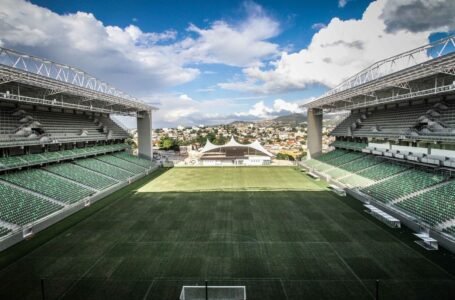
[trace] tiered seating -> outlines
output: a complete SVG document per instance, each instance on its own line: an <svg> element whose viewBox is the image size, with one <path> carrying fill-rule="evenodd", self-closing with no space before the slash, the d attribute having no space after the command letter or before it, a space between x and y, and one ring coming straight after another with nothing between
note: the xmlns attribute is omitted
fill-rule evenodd
<svg viewBox="0 0 455 300"><path fill-rule="evenodd" d="M374 157L370 156L366 156L362 158L351 162L342 166L343 169L352 173L360 171L367 168L371 167L380 163L381 161L378 160Z"/></svg>
<svg viewBox="0 0 455 300"><path fill-rule="evenodd" d="M335 158L337 158L343 155L348 153L349 152L344 150L338 149L337 149L324 154L323 154L317 158L318 161L327 162Z"/></svg>
<svg viewBox="0 0 455 300"><path fill-rule="evenodd" d="M46 166L46 170L72 180L99 190L105 189L117 183L114 179L102 176L92 171L86 169L77 165L69 163L64 163L62 164L58 164L47 167Z"/></svg>
<svg viewBox="0 0 455 300"><path fill-rule="evenodd" d="M53 161L59 161L65 159L70 159L74 158L81 157L114 151L124 150L128 146L125 144L114 144L112 145L108 145L96 146L84 148L75 148L71 150L58 151L52 152L47 152L36 154L21 155L19 156L4 157L0 158L0 169L14 168L23 166L37 164L41 164Z"/></svg>
<svg viewBox="0 0 455 300"><path fill-rule="evenodd" d="M326 163L333 159L337 158L344 155L348 153L347 151L339 149L334 150L327 153L323 154L316 159L312 159L305 162L306 165L312 168L314 168L320 171L326 170L332 168L332 166Z"/></svg>
<svg viewBox="0 0 455 300"><path fill-rule="evenodd" d="M123 139L128 137L128 133L124 130L114 121L107 117L93 117L89 115L59 112L41 111L29 111L19 110L8 108L0 108L0 144L5 145L28 145L44 143L61 142L86 141L96 141L116 139ZM31 127L40 129L39 132L32 132L29 130L24 132L18 133L20 126L27 126L32 122L37 122ZM27 121L23 121L25 116L30 119Z"/></svg>
<svg viewBox="0 0 455 300"><path fill-rule="evenodd" d="M61 153L61 151L54 151L52 152L46 152L41 154L44 158L44 159L49 160L58 160L64 158L64 157Z"/></svg>
<svg viewBox="0 0 455 300"><path fill-rule="evenodd" d="M118 138L123 139L128 137L128 135L126 131L120 126L117 123L117 122L112 119L104 117L101 117L100 120L108 129L112 131L112 138Z"/></svg>
<svg viewBox="0 0 455 300"><path fill-rule="evenodd" d="M368 143L363 143L344 141L336 141L331 144L331 145L335 147L340 148L348 149L361 151L364 148L368 146Z"/></svg>
<svg viewBox="0 0 455 300"><path fill-rule="evenodd" d="M1 157L0 160L0 169L15 167L16 167L27 164L28 163L19 156L11 156L9 157Z"/></svg>
<svg viewBox="0 0 455 300"><path fill-rule="evenodd" d="M339 181L347 186L352 187L358 188L361 187L365 187L365 186L373 184L375 181L372 180L362 176L360 176L356 174L352 174L350 175L340 179Z"/></svg>
<svg viewBox="0 0 455 300"><path fill-rule="evenodd" d="M46 159L43 155L39 154L30 154L26 155L22 155L21 158L23 160L24 160L29 164L38 163L42 161L45 161Z"/></svg>
<svg viewBox="0 0 455 300"><path fill-rule="evenodd" d="M334 168L328 171L327 170L327 175L331 176L333 178L337 179L351 175L354 173L359 171L377 164L381 162L377 160L376 161L375 157L369 156L365 156L365 157L358 159L352 161L342 165L337 168Z"/></svg>
<svg viewBox="0 0 455 300"><path fill-rule="evenodd" d="M96 159L91 158L89 159L84 159L75 161L75 163L79 165L88 169L92 170L119 180L125 180L132 176L133 176L133 174L117 167L108 164Z"/></svg>
<svg viewBox="0 0 455 300"><path fill-rule="evenodd" d="M429 173L418 170L409 170L390 179L385 180L362 189L361 191L369 195L382 202L387 203L391 201L416 192L443 181L444 180L444 176L437 174Z"/></svg>
<svg viewBox="0 0 455 300"><path fill-rule="evenodd" d="M344 155L333 159L327 162L331 165L334 166L339 166L347 163L365 156L365 154L356 152L350 152Z"/></svg>
<svg viewBox="0 0 455 300"><path fill-rule="evenodd" d="M7 181L49 197L68 204L74 203L93 194L93 191L87 189L81 186L53 175L43 170L35 169L2 175L1 178Z"/></svg>
<svg viewBox="0 0 455 300"><path fill-rule="evenodd" d="M10 231L11 233L11 229L10 229L3 227L0 226L0 237L1 237L8 234Z"/></svg>
<svg viewBox="0 0 455 300"><path fill-rule="evenodd" d="M330 134L330 135L335 136L350 136L349 131L349 129L354 122L361 117L359 113L352 113L341 122L334 128Z"/></svg>
<svg viewBox="0 0 455 300"><path fill-rule="evenodd" d="M78 114L61 113L38 111L27 112L41 123L42 127L46 133L50 134L52 138L56 139L59 141L72 140L76 140L80 139L84 140L88 139L93 140L102 140L106 139L106 134L99 130L93 119L86 115ZM86 135L81 135L82 130L86 131Z"/></svg>
<svg viewBox="0 0 455 300"><path fill-rule="evenodd" d="M129 154L125 152L117 152L112 155L136 164L141 166L145 168L149 168L152 167L153 163L149 160L140 158L136 156Z"/></svg>
<svg viewBox="0 0 455 300"><path fill-rule="evenodd" d="M451 227L446 228L442 231L454 237L455 237L455 226L451 226Z"/></svg>
<svg viewBox="0 0 455 300"><path fill-rule="evenodd" d="M407 131L415 125L419 117L425 114L429 107L428 105L418 105L414 106L400 107L399 108L383 110L378 110L367 114L367 118L363 120L361 126L353 131L354 136L385 136L398 137L407 133ZM378 130L374 130L375 127Z"/></svg>
<svg viewBox="0 0 455 300"><path fill-rule="evenodd" d="M421 219L432 226L449 220L455 218L455 180L448 183L399 202L394 205L399 208Z"/></svg>
<svg viewBox="0 0 455 300"><path fill-rule="evenodd" d="M357 175L376 181L382 180L389 177L404 171L410 167L408 166L402 165L386 162L381 163L365 170L363 170L357 173Z"/></svg>
<svg viewBox="0 0 455 300"><path fill-rule="evenodd" d="M346 176L350 174L351 173L341 168L334 168L329 170L325 173L328 175L332 178L338 179L339 178Z"/></svg>
<svg viewBox="0 0 455 300"><path fill-rule="evenodd" d="M0 182L0 219L14 224L23 225L38 220L63 208L63 207L52 202L7 185Z"/></svg>
<svg viewBox="0 0 455 300"><path fill-rule="evenodd" d="M141 173L145 171L145 168L142 167L135 164L122 159L111 155L103 155L105 156L101 156L95 157L98 159L102 161L120 168L130 172L133 173Z"/></svg>
<svg viewBox="0 0 455 300"><path fill-rule="evenodd" d="M340 166L365 156L365 154L356 152L349 152L342 150L337 149L330 152L322 155L314 160L310 160L306 162L306 165L319 171L324 172L328 171L330 176L339 177L344 176L350 174L340 170L333 170L334 167Z"/></svg>

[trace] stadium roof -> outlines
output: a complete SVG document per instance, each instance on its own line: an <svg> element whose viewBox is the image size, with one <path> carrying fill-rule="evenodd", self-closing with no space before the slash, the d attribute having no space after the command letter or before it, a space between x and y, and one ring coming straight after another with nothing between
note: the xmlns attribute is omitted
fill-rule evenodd
<svg viewBox="0 0 455 300"><path fill-rule="evenodd" d="M328 111L347 110L417 98L455 93L455 36L451 36L432 43L380 61L356 74L315 100L305 104L301 107L312 108L321 108Z"/></svg>
<svg viewBox="0 0 455 300"><path fill-rule="evenodd" d="M73 67L57 63L41 58L21 53L13 50L0 47L0 99L5 100L52 106L82 110L129 115L133 115L138 112L156 110L156 108L145 103L88 74L83 71Z"/></svg>
<svg viewBox="0 0 455 300"><path fill-rule="evenodd" d="M266 156L273 157L274 155L265 149L257 140L252 143L248 144L241 144L236 141L233 136L232 136L229 142L224 145L215 145L211 143L208 139L205 145L201 151L199 152L203 153L206 153L216 149L237 148L250 148L265 154Z"/></svg>

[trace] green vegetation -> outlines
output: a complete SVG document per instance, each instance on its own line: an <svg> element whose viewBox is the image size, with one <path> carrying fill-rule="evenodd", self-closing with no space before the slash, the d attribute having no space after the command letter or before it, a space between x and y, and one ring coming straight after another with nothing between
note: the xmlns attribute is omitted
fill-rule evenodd
<svg viewBox="0 0 455 300"><path fill-rule="evenodd" d="M363 212L361 203L349 197L339 197L327 190L324 183L313 181L294 168L225 168L175 169L160 171L151 177L118 192L40 233L31 240L20 244L3 253L0 262L6 263L6 257L17 258L19 252L23 257L0 271L0 299L41 299L40 278L44 278L46 299L177 299L183 285L203 284L206 278L213 285L246 285L248 299L374 299L375 279L381 279L381 299L450 299L455 291L454 276L443 269L454 271L454 256L444 251L425 252L414 243L410 232L405 229L390 230Z"/></svg>
<svg viewBox="0 0 455 300"><path fill-rule="evenodd" d="M287 160L294 161L295 159L292 155L285 153L279 153L276 155L276 159L281 160Z"/></svg>
<svg viewBox="0 0 455 300"><path fill-rule="evenodd" d="M174 139L169 137L162 137L159 142L159 148L162 150L174 150L176 151L180 148L179 147L177 140Z"/></svg>

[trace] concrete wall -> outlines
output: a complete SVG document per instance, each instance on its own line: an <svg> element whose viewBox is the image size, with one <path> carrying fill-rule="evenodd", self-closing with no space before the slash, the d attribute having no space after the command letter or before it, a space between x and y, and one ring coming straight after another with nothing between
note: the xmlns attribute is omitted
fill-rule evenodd
<svg viewBox="0 0 455 300"><path fill-rule="evenodd" d="M152 142L152 112L150 111L139 112L137 119L138 146L138 153L141 158L152 159L153 155Z"/></svg>
<svg viewBox="0 0 455 300"><path fill-rule="evenodd" d="M322 110L317 108L308 109L307 116L307 121L308 125L307 132L307 151L308 149L307 158L309 159L314 158L321 154L322 150L322 123L323 117Z"/></svg>

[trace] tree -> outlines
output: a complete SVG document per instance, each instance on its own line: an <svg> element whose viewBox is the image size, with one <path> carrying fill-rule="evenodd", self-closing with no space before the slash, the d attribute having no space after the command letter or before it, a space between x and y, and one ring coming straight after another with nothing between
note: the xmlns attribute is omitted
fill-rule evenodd
<svg viewBox="0 0 455 300"><path fill-rule="evenodd" d="M293 161L296 159L293 156L286 153L278 153L276 156L277 159L280 160L288 160Z"/></svg>
<svg viewBox="0 0 455 300"><path fill-rule="evenodd" d="M131 146L132 149L137 149L137 145L136 141L132 138L130 137L126 139L126 143L130 146Z"/></svg>
<svg viewBox="0 0 455 300"><path fill-rule="evenodd" d="M175 139L174 139L167 137L162 137L160 140L159 145L160 149L165 150L174 150L178 151L179 150L179 146Z"/></svg>

